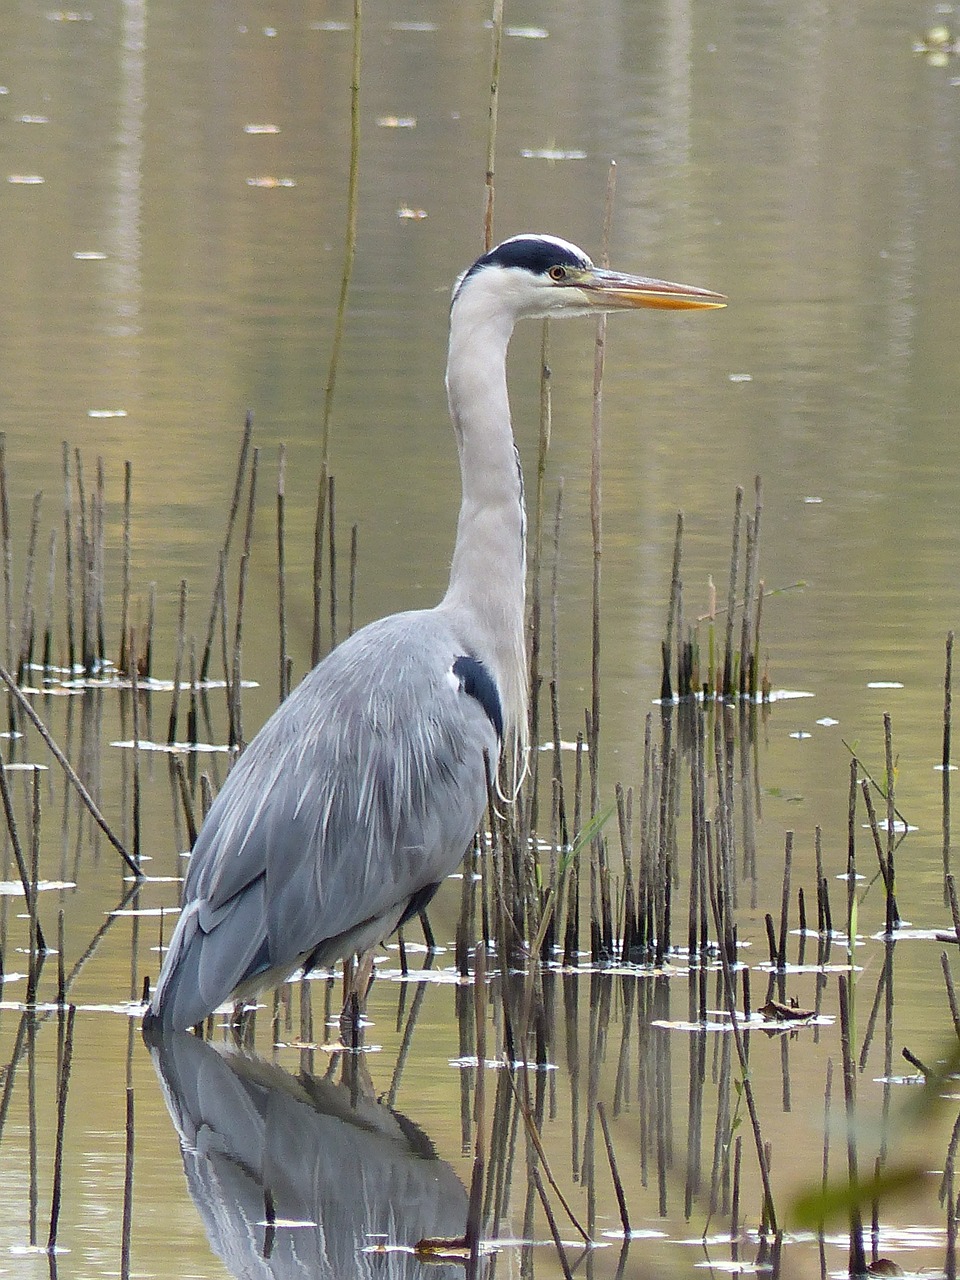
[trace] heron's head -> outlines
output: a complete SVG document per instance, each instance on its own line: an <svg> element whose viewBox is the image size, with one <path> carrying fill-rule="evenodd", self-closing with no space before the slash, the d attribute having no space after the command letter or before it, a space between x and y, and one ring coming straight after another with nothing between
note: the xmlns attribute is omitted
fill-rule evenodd
<svg viewBox="0 0 960 1280"><path fill-rule="evenodd" d="M587 255L575 245L553 236L524 233L506 240L478 259L458 280L453 290L453 305L470 295L482 293L488 303L513 318L587 314L643 307L667 309L721 308L727 304L726 296L701 288L617 272L595 266Z"/></svg>

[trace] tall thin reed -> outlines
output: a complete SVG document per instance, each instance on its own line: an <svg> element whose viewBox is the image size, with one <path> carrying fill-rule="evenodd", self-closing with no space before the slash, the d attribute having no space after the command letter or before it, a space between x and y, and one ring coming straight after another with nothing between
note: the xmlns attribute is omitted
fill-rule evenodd
<svg viewBox="0 0 960 1280"><path fill-rule="evenodd" d="M0 432L0 543L2 543L4 612L6 635L5 653L8 668L13 666L14 638L12 550L11 528L7 478L6 451L6 432Z"/></svg>
<svg viewBox="0 0 960 1280"><path fill-rule="evenodd" d="M289 691L287 683L286 587L285 514L286 493L285 489L286 451L285 444L279 445L276 499L277 533L277 588L279 671L279 701L283 701Z"/></svg>
<svg viewBox="0 0 960 1280"><path fill-rule="evenodd" d="M199 669L199 679L202 684L208 679L209 669L218 614L224 589L223 581L229 556L229 551L242 494L253 429L253 413L248 410L245 419L231 500L224 537L218 560L218 571L212 597L205 644L202 652Z"/></svg>
<svg viewBox="0 0 960 1280"><path fill-rule="evenodd" d="M942 753L941 759L942 827L942 855L944 877L951 872L951 790L950 786L951 760L952 684L952 665L954 638L954 633L951 629L947 634L945 648Z"/></svg>
<svg viewBox="0 0 960 1280"><path fill-rule="evenodd" d="M124 491L122 535L121 596L120 646L118 664L120 671L126 671L128 667L128 636L131 581L131 523L132 477L131 463L127 460L124 465Z"/></svg>

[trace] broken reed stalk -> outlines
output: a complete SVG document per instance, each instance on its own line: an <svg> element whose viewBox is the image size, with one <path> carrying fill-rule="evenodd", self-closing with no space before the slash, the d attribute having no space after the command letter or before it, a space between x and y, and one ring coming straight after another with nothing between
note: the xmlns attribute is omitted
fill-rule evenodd
<svg viewBox="0 0 960 1280"><path fill-rule="evenodd" d="M321 469L321 474L318 484L313 546L312 601L313 608L312 615L311 666L315 666L319 662L322 655L323 557L323 543L326 520L326 503L328 486L326 476Z"/></svg>
<svg viewBox="0 0 960 1280"><path fill-rule="evenodd" d="M94 820L123 859L136 877L140 878L141 874L139 867L109 825L82 781L55 741L43 722L8 671L0 666L0 678L20 708L34 726L73 786Z"/></svg>
<svg viewBox="0 0 960 1280"><path fill-rule="evenodd" d="M73 549L73 514L72 510L73 490L69 445L64 441L62 445L64 545L65 591L67 646L67 664L72 674L76 664L76 648L74 624L75 614Z"/></svg>
<svg viewBox="0 0 960 1280"><path fill-rule="evenodd" d="M131 1243L133 1216L134 1135L134 1090L129 1084L125 1091L125 1149L123 1205L122 1214L120 1271L121 1280L128 1280L130 1273Z"/></svg>
<svg viewBox="0 0 960 1280"><path fill-rule="evenodd" d="M154 629L156 614L156 583L152 582L148 588L147 617L145 629L145 640L142 650L142 655L139 660L140 664L140 673L145 679L150 679L152 675L152 662Z"/></svg>
<svg viewBox="0 0 960 1280"><path fill-rule="evenodd" d="M285 445L281 443L279 447L278 462L276 502L277 522L277 590L279 665L279 702L283 701L289 691L287 680L286 590L285 515L285 487L286 453Z"/></svg>
<svg viewBox="0 0 960 1280"><path fill-rule="evenodd" d="M671 574L670 596L666 632L661 646L662 654L661 701L670 702L673 696L670 672L674 641L674 635L679 613L681 586L681 566L683 523L683 513L678 511L676 525ZM677 632L678 655L678 696L682 697L693 691L684 686L681 675L682 664L679 657L679 648L682 640Z"/></svg>
<svg viewBox="0 0 960 1280"><path fill-rule="evenodd" d="M762 607L762 597L758 598L755 589L758 565L760 522L762 507L762 490L759 474L755 479L755 507L753 517L747 518L747 542L739 666L739 690L741 698L747 697L754 698L757 692L758 643L759 613ZM757 613L756 621L753 614L755 604Z"/></svg>
<svg viewBox="0 0 960 1280"><path fill-rule="evenodd" d="M846 1118L848 1182L853 1188L859 1185L858 1158L856 1139L856 1073L852 1043L851 1016L847 976L841 973L838 978L843 1078ZM849 1269L851 1277L865 1275L866 1268L863 1239L863 1224L859 1205L855 1200L850 1206L850 1230Z"/></svg>
<svg viewBox="0 0 960 1280"><path fill-rule="evenodd" d="M952 663L954 639L954 633L951 629L947 634L945 646L945 663L944 686L942 754L941 764L942 774L941 782L942 800L942 852L944 875L949 874L951 857L951 820L950 783L951 761L952 681Z"/></svg>
<svg viewBox="0 0 960 1280"><path fill-rule="evenodd" d="M30 884L32 889L29 898L29 935L30 939L29 962L29 973L27 987L27 1004L33 1004L36 998L36 988L44 953L40 944L42 937L37 916L38 909L41 811L39 776L39 771L35 766L32 771L31 786L32 803Z"/></svg>
<svg viewBox="0 0 960 1280"><path fill-rule="evenodd" d="M64 1140L67 1098L71 1071L76 1007L72 1004L68 1006L62 1057L58 1078L57 1101L57 1119L49 1228L46 1248L52 1259L56 1248L62 1200Z"/></svg>
<svg viewBox="0 0 960 1280"><path fill-rule="evenodd" d="M105 470L103 456L97 456L97 482L94 498L95 519L94 523L93 560L94 588L93 643L97 668L101 665L106 653L105 626L105 511L106 507L105 484Z"/></svg>
<svg viewBox="0 0 960 1280"><path fill-rule="evenodd" d="M174 756L172 763L186 823L188 843L187 847L191 849L195 843L198 829L188 782L182 760L178 756Z"/></svg>
<svg viewBox="0 0 960 1280"><path fill-rule="evenodd" d="M86 492L82 459L79 449L74 449L74 458L76 470L77 504L77 524L76 535L80 598L79 602L80 622L80 662L85 675L91 675L93 667L93 656L89 641L90 637L90 587L88 522Z"/></svg>
<svg viewBox="0 0 960 1280"><path fill-rule="evenodd" d="M348 585L348 608L347 631L348 636L353 634L355 627L355 612L356 590L358 559L358 526L355 522L351 527Z"/></svg>
<svg viewBox="0 0 960 1280"><path fill-rule="evenodd" d="M187 584L185 579L181 579L179 591L178 615L173 680L173 686L168 727L167 744L172 746L176 739L177 725L185 643Z"/></svg>
<svg viewBox="0 0 960 1280"><path fill-rule="evenodd" d="M38 492L34 495L30 521L21 614L18 666L18 682L24 682L32 657L34 634L33 584L35 571L36 547L39 527L42 493Z"/></svg>
<svg viewBox="0 0 960 1280"><path fill-rule="evenodd" d="M950 1010L955 1032L960 1041L960 1009L946 951L941 951L941 966L944 977Z"/></svg>
<svg viewBox="0 0 960 1280"><path fill-rule="evenodd" d="M860 778L860 787L863 798L869 826L878 860L879 871L887 891L887 864L871 793L869 781L865 778Z"/></svg>
<svg viewBox="0 0 960 1280"><path fill-rule="evenodd" d="M469 1253L467 1276L477 1276L482 1225L482 1192L486 1159L485 1102L486 1003L487 995L485 962L486 958L485 944L477 943L474 953L473 1007L477 1069L474 1102L475 1135L474 1144L474 1158L465 1232Z"/></svg>
<svg viewBox="0 0 960 1280"><path fill-rule="evenodd" d="M48 566L44 610L42 664L44 675L49 675L53 665L53 618L56 576L56 561L57 531L53 529L48 540Z"/></svg>
<svg viewBox="0 0 960 1280"><path fill-rule="evenodd" d="M851 757L848 796L848 840L846 873L847 879L847 901L846 924L848 957L851 965L856 939L856 802L858 771L859 765L856 757Z"/></svg>
<svg viewBox="0 0 960 1280"><path fill-rule="evenodd" d="M236 612L232 652L227 685L230 731L230 745L242 749L244 744L242 724L242 677L241 670L242 648L242 635L247 582L252 549L259 457L259 449L255 447L252 454L243 546L239 567Z"/></svg>
<svg viewBox="0 0 960 1280"><path fill-rule="evenodd" d="M0 537L2 541L4 613L6 624L6 641L5 650L7 667L13 667L14 639L12 552L12 546L6 460L6 432L0 432Z"/></svg>
<svg viewBox="0 0 960 1280"><path fill-rule="evenodd" d="M137 875L141 875L141 788L140 765L140 702L139 679L139 658L136 633L131 636L130 653L131 696L132 702L133 776L132 807L133 859L137 867Z"/></svg>
<svg viewBox="0 0 960 1280"><path fill-rule="evenodd" d="M785 846L784 867L782 887L779 939L777 949L777 967L781 972L786 968L787 958L787 939L791 874L794 834L793 830L788 830L785 834Z"/></svg>
<svg viewBox="0 0 960 1280"><path fill-rule="evenodd" d="M737 581L739 565L740 532L741 528L743 497L743 487L738 485L736 489L736 493L727 606L722 695L725 700L733 697L734 691L733 652L733 631Z"/></svg>
<svg viewBox="0 0 960 1280"><path fill-rule="evenodd" d="M251 441L253 425L252 411L248 410L245 418L233 490L222 547L218 559L218 570L213 592L205 642L199 669L199 681L204 684L208 677L218 613L223 596L225 575L233 533L241 499Z"/></svg>
<svg viewBox="0 0 960 1280"><path fill-rule="evenodd" d="M557 1223L544 1188L538 1169L534 1167L531 1171L531 1176L544 1212L565 1280L573 1280L573 1274L566 1256L566 1252L559 1231Z"/></svg>
<svg viewBox="0 0 960 1280"><path fill-rule="evenodd" d="M895 886L894 854L896 845L895 810L894 790L895 786L895 771L892 744L892 725L889 713L884 713L883 721L884 728L886 779L887 820L886 873L884 877L886 889L886 933L888 937L892 936L899 923L899 915L896 903Z"/></svg>
<svg viewBox="0 0 960 1280"><path fill-rule="evenodd" d="M121 600L120 645L118 660L118 668L122 673L128 670L128 637L131 578L131 522L132 476L131 463L127 460L124 465L124 493L122 527Z"/></svg>
<svg viewBox="0 0 960 1280"><path fill-rule="evenodd" d="M327 513L328 561L330 646L331 650L338 645L338 602L336 564L337 552L336 548L335 509L336 496L335 489L335 479L331 474L328 478Z"/></svg>
<svg viewBox="0 0 960 1280"><path fill-rule="evenodd" d="M603 1102L597 1101L597 1112L600 1122L620 1215L621 1222L626 1240L630 1238L631 1228L628 1209L615 1155L612 1138Z"/></svg>
<svg viewBox="0 0 960 1280"><path fill-rule="evenodd" d="M33 890L30 876L19 835L6 769L0 757L0 792L8 831L15 858L28 912L32 920L36 915L36 905L33 900Z"/></svg>
<svg viewBox="0 0 960 1280"><path fill-rule="evenodd" d="M242 724L242 704L241 691L242 681L241 666L242 644L242 626L249 560L247 554L243 554L240 560L238 583L237 613L235 626L230 675L227 685L228 692L230 732L229 745L242 750L244 744Z"/></svg>

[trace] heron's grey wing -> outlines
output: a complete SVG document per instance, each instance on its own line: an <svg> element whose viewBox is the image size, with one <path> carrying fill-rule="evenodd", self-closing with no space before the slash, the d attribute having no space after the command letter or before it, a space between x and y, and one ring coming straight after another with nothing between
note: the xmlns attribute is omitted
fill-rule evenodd
<svg viewBox="0 0 960 1280"><path fill-rule="evenodd" d="M192 969L190 980L207 1013L258 973L293 967L328 941L368 925L369 943L391 931L412 897L455 870L480 820L486 799L484 750L495 762L498 746L495 717L454 667L465 655L443 619L428 611L389 617L356 633L313 670L262 729L232 770L199 835L187 876L181 923L171 945L172 964ZM162 1004L164 974L156 994Z"/></svg>

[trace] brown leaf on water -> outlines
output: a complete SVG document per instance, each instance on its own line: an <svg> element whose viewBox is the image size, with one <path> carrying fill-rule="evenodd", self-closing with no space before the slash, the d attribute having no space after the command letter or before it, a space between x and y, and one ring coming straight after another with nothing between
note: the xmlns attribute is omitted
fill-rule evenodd
<svg viewBox="0 0 960 1280"><path fill-rule="evenodd" d="M414 1247L415 1254L422 1259L432 1261L461 1261L469 1258L470 1248L465 1236L453 1238L422 1238Z"/></svg>
<svg viewBox="0 0 960 1280"><path fill-rule="evenodd" d="M801 1009L793 1000L789 1006L777 1001L771 1000L758 1010L766 1019L778 1021L802 1021L816 1016L815 1010Z"/></svg>

